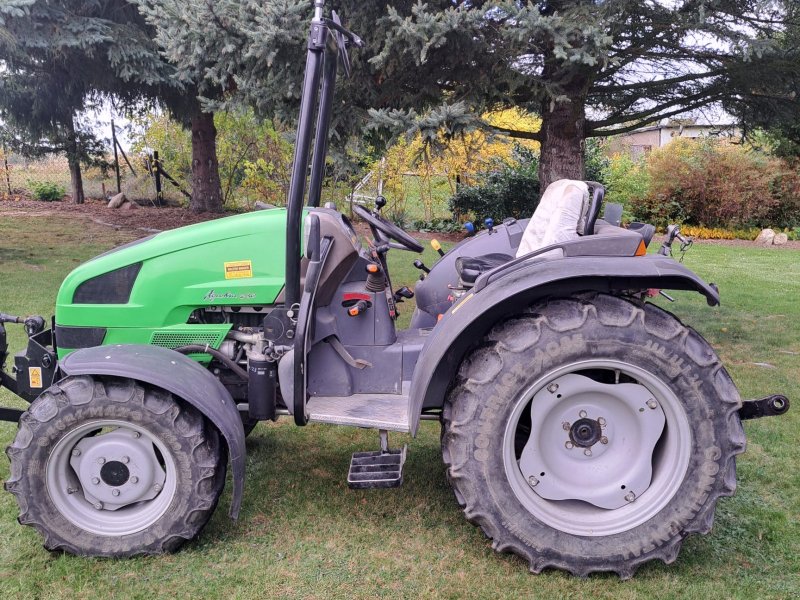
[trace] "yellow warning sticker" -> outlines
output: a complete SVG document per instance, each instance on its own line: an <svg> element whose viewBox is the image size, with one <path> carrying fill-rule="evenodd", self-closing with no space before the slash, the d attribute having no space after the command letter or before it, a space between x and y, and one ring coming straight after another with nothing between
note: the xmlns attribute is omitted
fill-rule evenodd
<svg viewBox="0 0 800 600"><path fill-rule="evenodd" d="M43 388L42 379L42 369L39 367L28 367L29 375L29 388Z"/></svg>
<svg viewBox="0 0 800 600"><path fill-rule="evenodd" d="M225 279L253 278L252 268L252 264L250 260L241 261L225 262L224 265Z"/></svg>

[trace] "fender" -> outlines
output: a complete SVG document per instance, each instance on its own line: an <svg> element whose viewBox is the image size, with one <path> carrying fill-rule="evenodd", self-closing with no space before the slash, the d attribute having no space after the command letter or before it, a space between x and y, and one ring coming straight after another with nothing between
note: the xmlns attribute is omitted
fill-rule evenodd
<svg viewBox="0 0 800 600"><path fill-rule="evenodd" d="M114 345L93 347L77 350L68 355L59 365L64 375L107 375L130 378L150 384L168 391L192 405L215 425L226 441L231 465L234 486L229 514L234 519L238 518L242 500L245 470L245 436L240 416L235 403L226 389L213 374L192 359L169 349L148 345Z"/></svg>
<svg viewBox="0 0 800 600"><path fill-rule="evenodd" d="M531 262L522 260L486 273L477 280L475 287L446 312L434 328L416 364L409 399L410 432L416 434L422 409L441 408L448 387L468 349L483 337L498 320L523 310L538 299L554 295L566 295L587 291L594 291L606 293L654 288L678 290L694 290L704 295L710 307L719 304L719 291L681 264L670 258L658 255L635 256L576 256L569 254L565 257Z"/></svg>

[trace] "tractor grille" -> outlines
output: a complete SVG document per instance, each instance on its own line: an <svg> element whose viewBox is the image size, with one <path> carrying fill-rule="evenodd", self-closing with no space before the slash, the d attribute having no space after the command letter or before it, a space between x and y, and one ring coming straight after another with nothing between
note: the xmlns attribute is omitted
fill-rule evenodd
<svg viewBox="0 0 800 600"><path fill-rule="evenodd" d="M194 344L207 345L215 348L219 346L225 334L225 331L215 330L200 330L198 331L158 331L153 333L150 342L153 345L172 349Z"/></svg>

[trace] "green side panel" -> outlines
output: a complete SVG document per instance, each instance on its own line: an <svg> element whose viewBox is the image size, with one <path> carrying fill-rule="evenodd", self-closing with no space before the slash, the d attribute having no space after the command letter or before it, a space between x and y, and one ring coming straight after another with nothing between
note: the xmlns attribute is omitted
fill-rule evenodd
<svg viewBox="0 0 800 600"><path fill-rule="evenodd" d="M135 343L170 346L175 340L197 339L198 343L208 343L214 347L218 346L230 326L196 325L187 325L188 318L195 309L207 306L271 305L275 302L284 286L286 209L272 209L238 215L167 231L101 255L79 266L66 277L58 293L56 307L56 323L61 326L108 328L104 344ZM73 304L73 297L80 284L90 279L135 263L142 265L134 283L127 304ZM240 263L250 261L251 268L244 267L244 273L227 268L225 263ZM59 357L69 350L59 348Z"/></svg>

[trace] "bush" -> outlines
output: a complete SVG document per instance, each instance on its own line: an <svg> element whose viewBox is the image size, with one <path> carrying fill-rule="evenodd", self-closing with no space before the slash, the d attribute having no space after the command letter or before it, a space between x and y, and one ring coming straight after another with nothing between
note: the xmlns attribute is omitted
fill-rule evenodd
<svg viewBox="0 0 800 600"><path fill-rule="evenodd" d="M29 188L33 193L35 199L42 201L58 201L65 195L66 191L64 187L55 183L50 182L30 181L28 183Z"/></svg>
<svg viewBox="0 0 800 600"><path fill-rule="evenodd" d="M507 217L524 218L530 216L537 206L540 194L538 175L538 156L530 150L519 148L517 152L518 162L513 165L502 165L499 169L483 175L483 183L475 186L462 186L449 201L449 205L456 221L463 217L471 217L480 222L490 216L498 222Z"/></svg>
<svg viewBox="0 0 800 600"><path fill-rule="evenodd" d="M605 182L607 189L606 201L623 205L623 220L627 222L635 220L631 208L634 203L647 195L650 184L650 177L644 160L636 160L626 153L621 153L613 156L610 160Z"/></svg>
<svg viewBox="0 0 800 600"><path fill-rule="evenodd" d="M777 169L778 161L762 154L729 144L710 139L695 140L677 139L666 146L651 153L647 160L647 169L650 180L647 193L642 197L633 199L631 209L635 218L663 226L670 222L684 222L712 227L751 227L767 224L771 213L779 203L772 191L772 175Z"/></svg>

